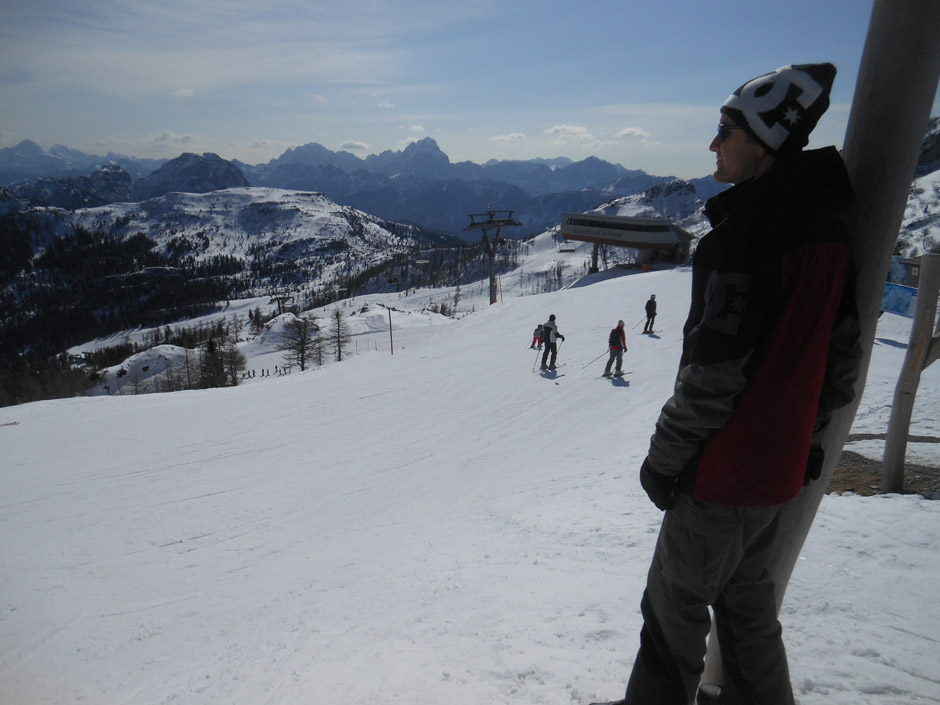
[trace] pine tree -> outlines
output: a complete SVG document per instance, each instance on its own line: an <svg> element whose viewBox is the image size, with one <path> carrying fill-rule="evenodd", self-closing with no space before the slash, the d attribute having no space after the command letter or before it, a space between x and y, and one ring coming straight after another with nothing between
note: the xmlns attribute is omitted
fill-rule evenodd
<svg viewBox="0 0 940 705"><path fill-rule="evenodd" d="M335 308L332 314L333 329L331 333L330 340L331 349L337 362L342 361L343 355L350 342L351 337L346 319L341 309Z"/></svg>
<svg viewBox="0 0 940 705"><path fill-rule="evenodd" d="M308 365L317 355L317 349L319 345L319 327L316 322L316 318L296 317L285 324L285 339L277 348L284 352L284 359L286 366L290 368L295 364L299 366L301 371L305 371Z"/></svg>
<svg viewBox="0 0 940 705"><path fill-rule="evenodd" d="M221 387L226 386L227 379L226 374L224 360L222 353L214 338L210 338L205 347L201 352L200 363L200 375L199 380L201 388Z"/></svg>
<svg viewBox="0 0 940 705"><path fill-rule="evenodd" d="M235 337L228 338L222 354L224 368L228 381L231 386L237 386L240 373L246 369L247 361L243 353L238 349Z"/></svg>
<svg viewBox="0 0 940 705"><path fill-rule="evenodd" d="M260 307L256 307L253 311L249 310L250 332L254 335L258 335L263 327L265 321Z"/></svg>

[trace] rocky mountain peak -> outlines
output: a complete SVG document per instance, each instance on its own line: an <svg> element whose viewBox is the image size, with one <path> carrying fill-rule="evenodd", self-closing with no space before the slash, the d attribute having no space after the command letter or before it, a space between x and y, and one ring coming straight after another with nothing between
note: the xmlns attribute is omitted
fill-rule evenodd
<svg viewBox="0 0 940 705"><path fill-rule="evenodd" d="M213 153L196 154L192 153L184 153L175 159L168 161L150 175L139 180L134 184L133 198L138 201L161 196L171 192L203 193L237 187L248 187L249 183L237 166Z"/></svg>

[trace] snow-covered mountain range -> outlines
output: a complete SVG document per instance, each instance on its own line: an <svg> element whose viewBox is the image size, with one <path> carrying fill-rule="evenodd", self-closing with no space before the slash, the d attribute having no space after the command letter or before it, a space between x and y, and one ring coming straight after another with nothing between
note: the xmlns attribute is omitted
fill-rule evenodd
<svg viewBox="0 0 940 705"><path fill-rule="evenodd" d="M244 185L319 192L338 202L389 220L414 223L462 237L469 213L485 212L490 206L512 210L523 227L508 236L519 238L536 234L556 224L559 212L582 212L617 197L641 193L655 185L673 181L674 177L654 176L593 157L575 163L568 159L490 162L481 166L470 162L452 163L432 138L426 138L395 152L388 151L361 159L347 152L334 152L314 143L287 150L282 156L260 166L225 160L214 154L184 154L145 176L123 176L129 183L120 192L96 190L87 178L74 175L77 165L93 163L93 157L58 147L47 153L31 142L0 150L0 184L10 195L44 205L66 208L91 207L122 200L143 200L176 191L202 193ZM694 181L703 200L720 189L709 177ZM125 173L125 169L112 160L107 169Z"/></svg>

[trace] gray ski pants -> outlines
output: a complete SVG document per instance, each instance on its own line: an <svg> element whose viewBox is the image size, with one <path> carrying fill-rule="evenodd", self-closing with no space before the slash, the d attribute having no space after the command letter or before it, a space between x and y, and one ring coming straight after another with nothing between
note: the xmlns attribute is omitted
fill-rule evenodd
<svg viewBox="0 0 940 705"><path fill-rule="evenodd" d="M616 360L616 372L621 374L622 370L623 348L610 349L609 358L605 368L604 375L609 375L613 364Z"/></svg>
<svg viewBox="0 0 940 705"><path fill-rule="evenodd" d="M682 494L664 517L640 607L644 618L640 647L626 691L625 705L688 705L693 704L701 675L710 623L709 604L714 608L725 682L722 688L722 702L731 705L794 705L780 623L776 615L775 587L766 569L772 558L780 506L758 507L736 507L705 502Z"/></svg>

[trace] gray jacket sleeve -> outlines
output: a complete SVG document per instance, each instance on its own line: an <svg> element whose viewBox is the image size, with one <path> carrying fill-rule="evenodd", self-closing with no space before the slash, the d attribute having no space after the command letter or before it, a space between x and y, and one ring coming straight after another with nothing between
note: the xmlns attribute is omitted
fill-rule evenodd
<svg viewBox="0 0 940 705"><path fill-rule="evenodd" d="M651 467L659 474L673 476L679 475L700 451L705 441L723 426L733 411L734 399L744 388L746 381L744 371L749 355L741 358L706 365L690 364L680 369L677 379L674 394L665 404L657 421L655 433L652 437L648 458Z"/></svg>

